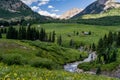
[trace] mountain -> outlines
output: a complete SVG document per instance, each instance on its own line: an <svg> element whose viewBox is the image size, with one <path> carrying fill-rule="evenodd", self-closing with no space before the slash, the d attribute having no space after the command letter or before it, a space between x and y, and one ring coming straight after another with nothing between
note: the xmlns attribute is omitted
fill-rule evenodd
<svg viewBox="0 0 120 80"><path fill-rule="evenodd" d="M120 7L120 3L115 2L115 0L98 0L94 2L88 6L81 12L73 17L74 18L80 17L80 16L88 14L96 14L103 13L108 10L115 8L119 8Z"/></svg>
<svg viewBox="0 0 120 80"><path fill-rule="evenodd" d="M0 0L0 20L3 21L18 21L22 19L28 20L31 19L36 19L45 20L49 17L46 17L42 16L37 13L32 11L31 8L30 8L25 4L21 1L19 0Z"/></svg>
<svg viewBox="0 0 120 80"><path fill-rule="evenodd" d="M66 12L60 16L60 19L69 19L82 11L82 9L74 8Z"/></svg>

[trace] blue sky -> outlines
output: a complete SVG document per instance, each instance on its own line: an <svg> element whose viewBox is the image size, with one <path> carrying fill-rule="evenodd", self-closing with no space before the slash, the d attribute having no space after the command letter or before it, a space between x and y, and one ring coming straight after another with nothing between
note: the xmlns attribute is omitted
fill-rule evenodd
<svg viewBox="0 0 120 80"><path fill-rule="evenodd" d="M67 11L73 8L79 8L83 9L90 4L96 0L21 0L33 9L32 10L36 11L37 12L42 15L46 15L55 17L56 16L57 17ZM119 1L120 1L120 0L117 0Z"/></svg>

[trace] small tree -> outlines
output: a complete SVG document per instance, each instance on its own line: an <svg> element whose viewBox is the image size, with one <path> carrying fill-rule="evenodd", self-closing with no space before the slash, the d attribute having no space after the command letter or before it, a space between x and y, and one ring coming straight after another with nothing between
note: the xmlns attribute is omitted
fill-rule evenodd
<svg viewBox="0 0 120 80"><path fill-rule="evenodd" d="M49 37L48 41L51 42L52 41L52 37L50 36L52 36L50 31L49 36Z"/></svg>
<svg viewBox="0 0 120 80"><path fill-rule="evenodd" d="M96 51L96 47L94 43L92 45L92 51Z"/></svg>
<svg viewBox="0 0 120 80"><path fill-rule="evenodd" d="M59 36L57 41L58 45L62 45L62 36L61 35Z"/></svg>
<svg viewBox="0 0 120 80"><path fill-rule="evenodd" d="M70 47L73 47L74 46L74 42L71 38L70 43Z"/></svg>
<svg viewBox="0 0 120 80"><path fill-rule="evenodd" d="M0 38L2 38L2 33L0 31Z"/></svg>
<svg viewBox="0 0 120 80"><path fill-rule="evenodd" d="M99 66L96 71L97 76L98 75L101 74L101 68Z"/></svg>
<svg viewBox="0 0 120 80"><path fill-rule="evenodd" d="M55 31L53 31L52 36L52 42L55 42L55 34L56 36Z"/></svg>

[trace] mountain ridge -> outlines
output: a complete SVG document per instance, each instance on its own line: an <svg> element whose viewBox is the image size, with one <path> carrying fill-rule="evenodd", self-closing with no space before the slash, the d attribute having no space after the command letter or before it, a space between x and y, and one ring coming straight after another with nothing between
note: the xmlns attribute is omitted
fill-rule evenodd
<svg viewBox="0 0 120 80"><path fill-rule="evenodd" d="M48 19L52 19L50 17L46 17L41 15L36 12L32 11L32 9L25 4L20 0L1 0L0 3L0 7L1 5L0 10L0 21L9 21L7 22L16 21L20 21L21 19L28 20L32 20L39 19L41 21L46 21Z"/></svg>
<svg viewBox="0 0 120 80"><path fill-rule="evenodd" d="M94 2L87 6L83 11L72 17L72 18L76 18L82 16L82 15L91 14L98 14L103 13L108 10L115 8L120 8L120 3L116 2L113 1L115 0L98 0Z"/></svg>

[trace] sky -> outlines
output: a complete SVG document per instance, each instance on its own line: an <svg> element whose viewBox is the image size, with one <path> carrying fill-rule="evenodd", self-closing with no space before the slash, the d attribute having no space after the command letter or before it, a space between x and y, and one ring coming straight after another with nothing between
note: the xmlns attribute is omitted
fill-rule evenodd
<svg viewBox="0 0 120 80"><path fill-rule="evenodd" d="M22 1L30 7L31 7L32 10L36 12L37 12L42 15L54 17L58 17L67 11L73 8L78 8L83 9L96 0L20 0ZM119 1L120 3L120 0L116 0Z"/></svg>

